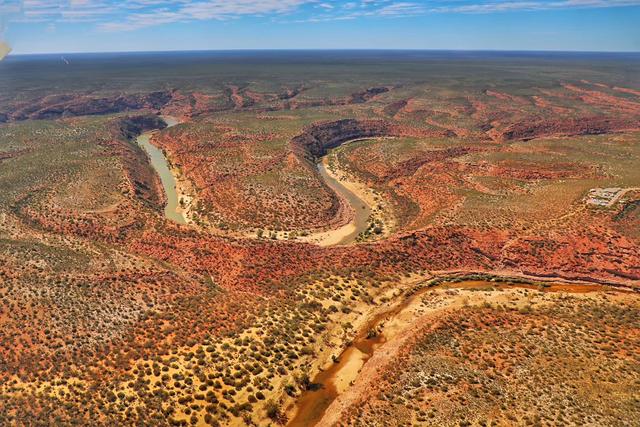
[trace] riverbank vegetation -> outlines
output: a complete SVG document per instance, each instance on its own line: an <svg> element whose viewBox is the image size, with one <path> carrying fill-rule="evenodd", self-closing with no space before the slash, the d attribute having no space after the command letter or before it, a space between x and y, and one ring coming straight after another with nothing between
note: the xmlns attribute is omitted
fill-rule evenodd
<svg viewBox="0 0 640 427"><path fill-rule="evenodd" d="M294 422L309 393L326 391L319 375L341 368L330 402L346 402L340 409L325 412L352 425L379 417L397 423L629 424L637 407L637 301L631 290L639 287L638 192L630 190L609 206L594 206L586 201L593 188L640 188L638 65L623 58L589 62L570 59L442 59L407 57L348 62L325 59L275 60L256 67L204 55L149 66L130 60L85 59L62 70L41 58L20 75L0 72L0 381L0 424L157 425L264 425ZM347 244L318 245L313 236L351 224L353 211L318 174L317 164L326 158L338 178L371 207L364 231ZM186 198L188 224L179 224L165 217L166 190L135 137L151 128ZM182 123L165 130L161 115L175 115ZM386 347L401 355L380 359ZM375 368L396 382L368 373ZM316 407L311 413L317 421L325 413Z"/></svg>

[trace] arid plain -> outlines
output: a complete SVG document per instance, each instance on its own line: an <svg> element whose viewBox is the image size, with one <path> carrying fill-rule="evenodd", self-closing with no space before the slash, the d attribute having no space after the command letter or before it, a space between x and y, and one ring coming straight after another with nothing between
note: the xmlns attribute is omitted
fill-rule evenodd
<svg viewBox="0 0 640 427"><path fill-rule="evenodd" d="M0 67L0 425L591 425L628 426L640 418L640 58L636 55L410 52L256 52L145 54L8 57Z"/></svg>

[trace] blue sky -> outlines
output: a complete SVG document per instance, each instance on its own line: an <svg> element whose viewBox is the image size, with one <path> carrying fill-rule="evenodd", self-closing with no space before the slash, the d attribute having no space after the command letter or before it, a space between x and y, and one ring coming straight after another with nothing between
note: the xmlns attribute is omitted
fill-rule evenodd
<svg viewBox="0 0 640 427"><path fill-rule="evenodd" d="M640 51L640 0L310 0L5 0L0 0L2 38L8 42L16 53L224 49L311 49L356 48L558 50L621 51Z"/></svg>

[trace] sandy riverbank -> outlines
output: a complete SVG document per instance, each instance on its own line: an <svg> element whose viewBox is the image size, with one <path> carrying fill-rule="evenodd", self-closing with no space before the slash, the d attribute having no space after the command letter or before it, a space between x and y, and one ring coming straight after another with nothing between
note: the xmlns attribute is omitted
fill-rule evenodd
<svg viewBox="0 0 640 427"><path fill-rule="evenodd" d="M320 385L314 389L303 393L298 400L295 408L290 411L293 416L289 425L293 426L304 425L332 426L336 423L345 409L357 403L366 393L377 372L393 360L406 343L425 325L432 324L445 313L470 306L480 306L484 304L500 304L518 309L531 304L544 305L554 298L553 294L562 293L572 294L584 298L605 292L622 296L630 293L600 285L568 284L546 284L542 287L533 284L480 281L465 281L457 283L445 283L432 287L425 286L414 293L399 295L393 303L384 304L367 316L365 321L359 324L359 331L355 338L340 355L337 363L327 366L316 375L313 382Z"/></svg>

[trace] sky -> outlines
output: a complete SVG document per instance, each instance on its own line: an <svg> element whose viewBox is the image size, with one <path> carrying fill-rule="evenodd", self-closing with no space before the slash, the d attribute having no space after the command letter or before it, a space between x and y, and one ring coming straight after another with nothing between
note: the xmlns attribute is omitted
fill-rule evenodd
<svg viewBox="0 0 640 427"><path fill-rule="evenodd" d="M0 40L11 46L14 54L82 52L253 49L432 49L489 50L640 51L640 0L298 0L0 0Z"/></svg>

